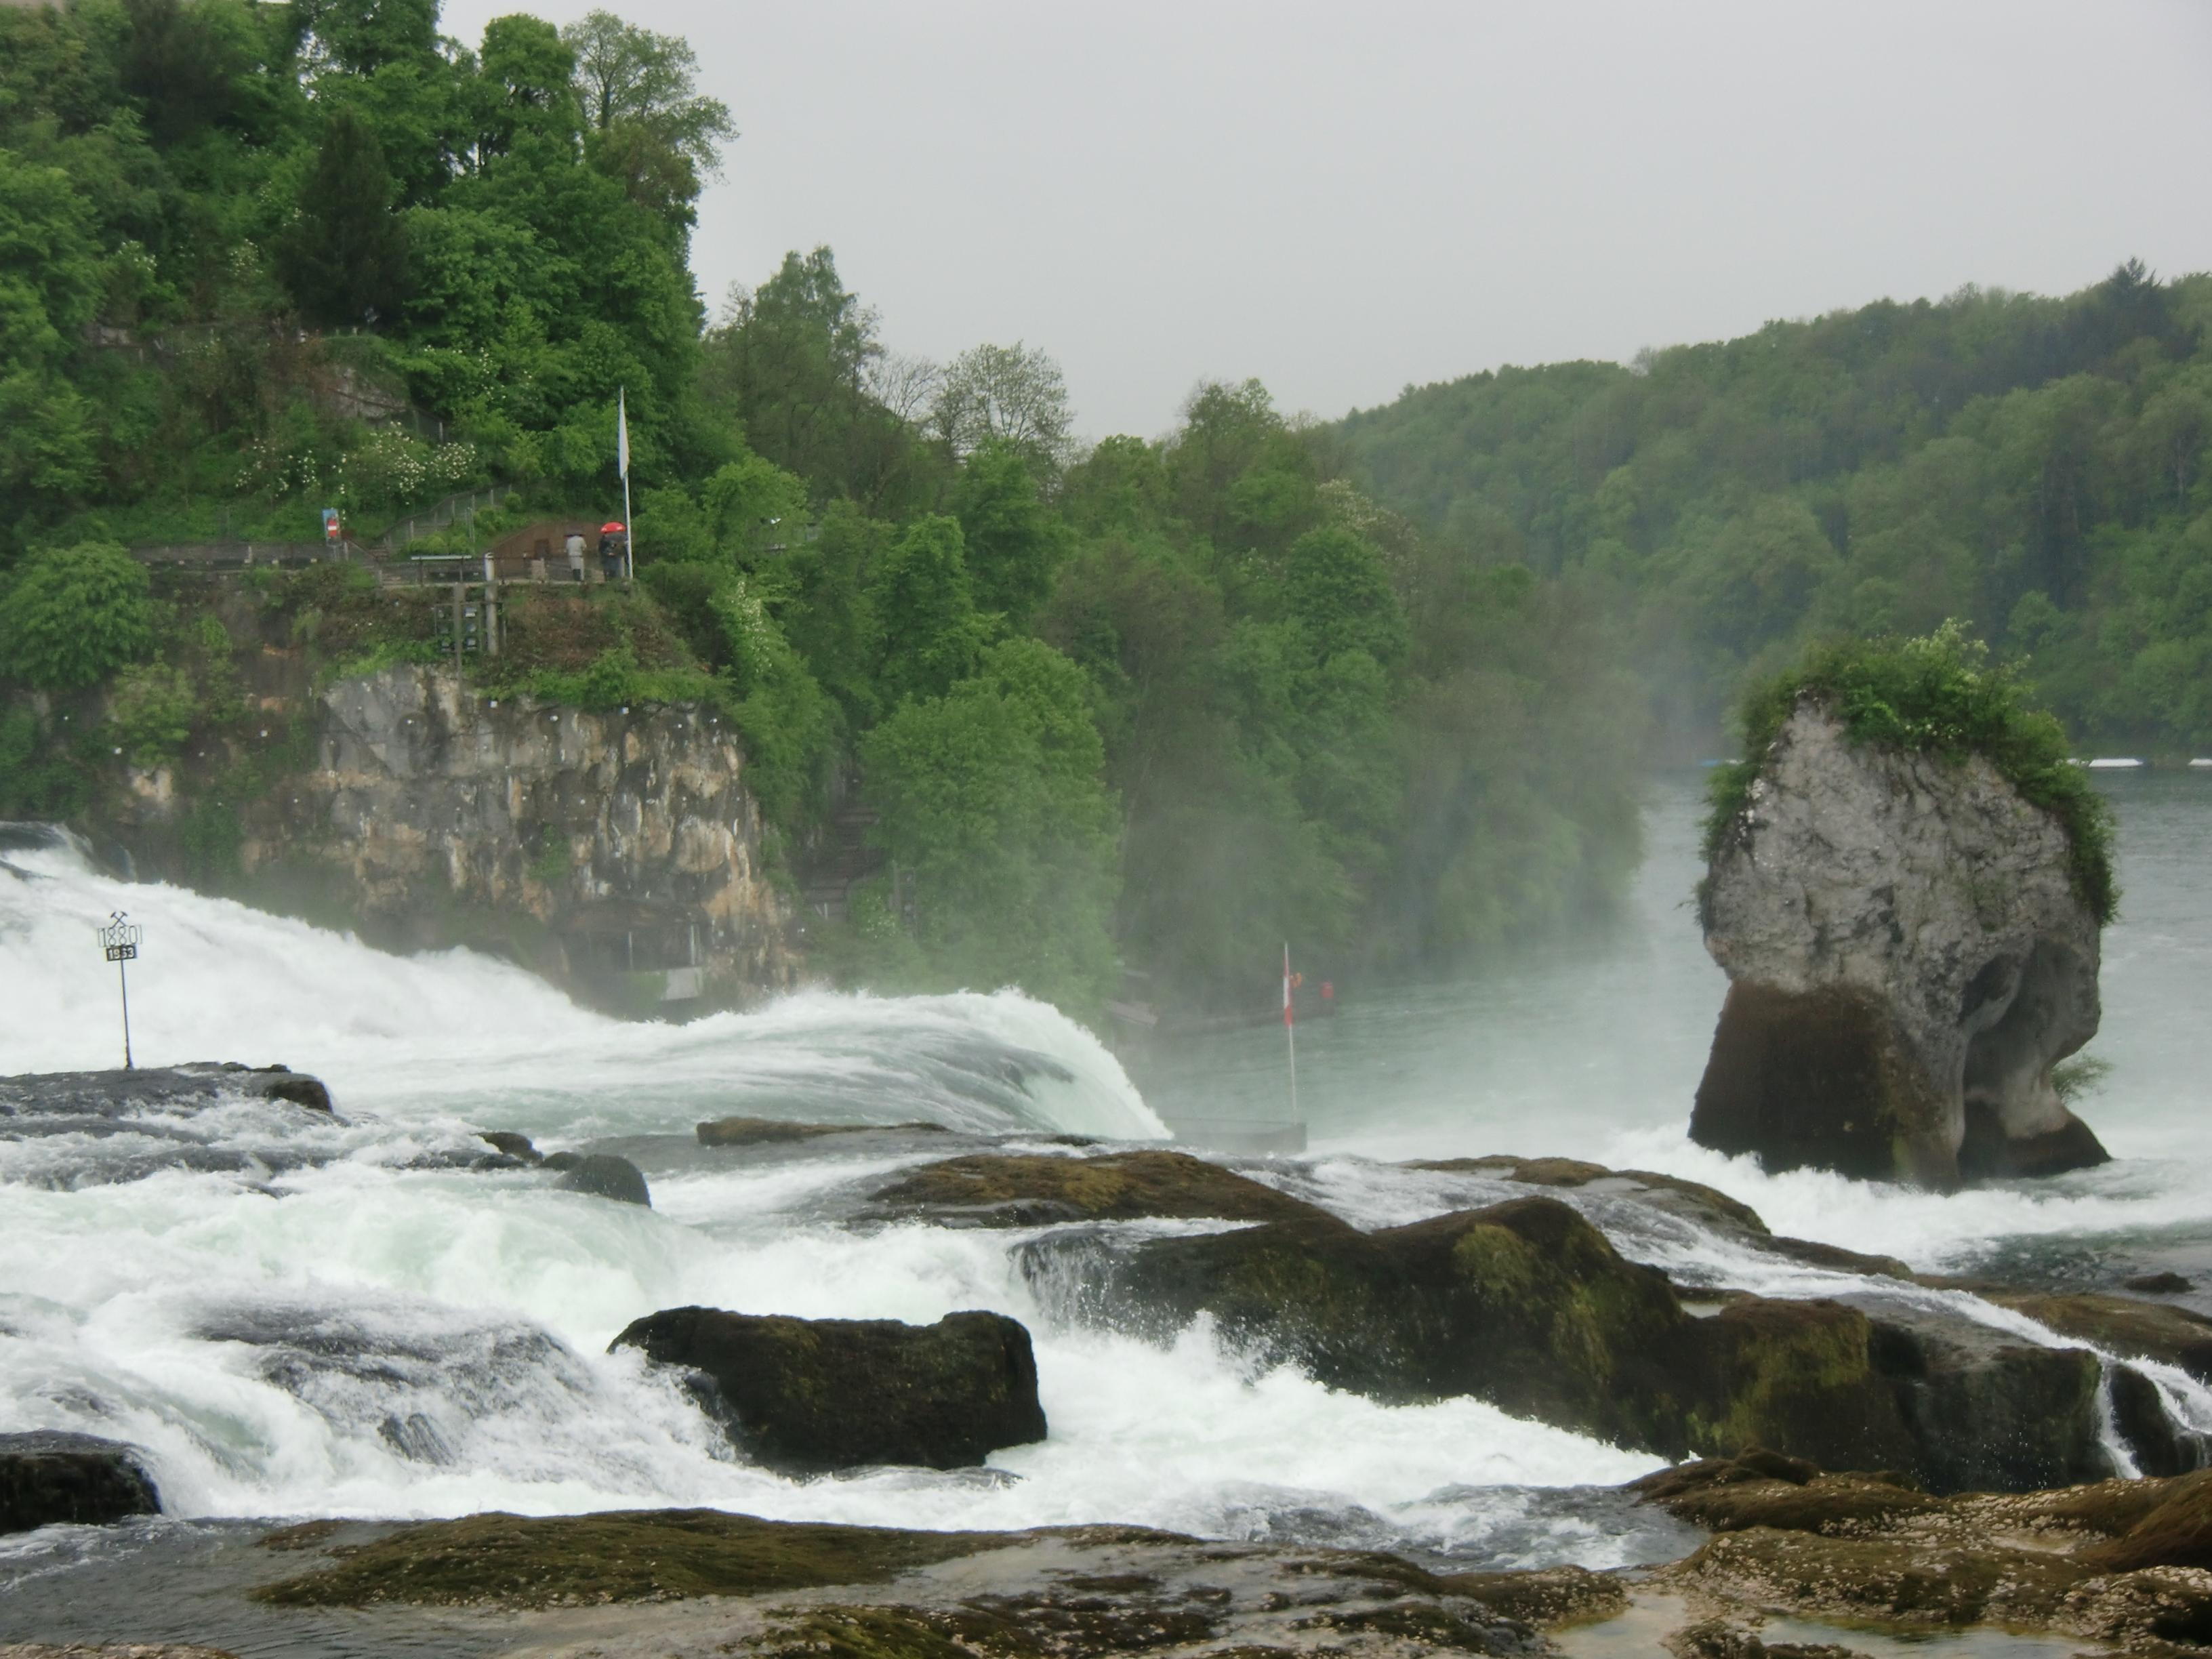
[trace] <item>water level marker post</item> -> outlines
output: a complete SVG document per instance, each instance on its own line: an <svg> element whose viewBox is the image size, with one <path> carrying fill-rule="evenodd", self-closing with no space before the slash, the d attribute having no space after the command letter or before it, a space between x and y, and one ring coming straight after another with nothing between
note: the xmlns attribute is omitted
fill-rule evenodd
<svg viewBox="0 0 2212 1659"><path fill-rule="evenodd" d="M1293 1001L1292 997L1294 980L1291 971L1289 947L1285 941L1283 951L1283 1000L1282 1017L1285 1031L1289 1070L1291 1116L1293 1121L1301 1121L1297 1103Z"/></svg>
<svg viewBox="0 0 2212 1659"><path fill-rule="evenodd" d="M112 912L109 926L95 929L104 949L106 959L118 964L125 1050L125 1069L133 1069L129 1026L126 963L137 957L138 945L143 938L143 927L127 921L127 914L119 910Z"/></svg>

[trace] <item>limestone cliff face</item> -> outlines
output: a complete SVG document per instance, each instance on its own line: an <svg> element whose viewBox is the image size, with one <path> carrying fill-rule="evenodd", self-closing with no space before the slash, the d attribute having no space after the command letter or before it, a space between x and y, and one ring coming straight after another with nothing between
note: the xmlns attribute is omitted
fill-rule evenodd
<svg viewBox="0 0 2212 1659"><path fill-rule="evenodd" d="M321 904L336 903L380 943L420 946L463 941L496 947L569 988L640 1008L662 1001L731 1000L790 985L795 975L786 901L760 869L760 823L735 736L702 711L675 708L597 714L481 695L448 670L404 665L331 686L313 710L317 754L313 765L243 807L240 862L246 879L299 886L304 872ZM143 816L161 817L171 793L162 775L144 775L137 791Z"/></svg>
<svg viewBox="0 0 2212 1659"><path fill-rule="evenodd" d="M2045 1172L2104 1160L2102 1147L2054 1093L2049 1068L2086 1042L2099 1027L2100 923L2072 885L2065 831L1978 757L1956 765L1935 757L1853 744L1827 708L1802 700L1770 750L1745 808L1728 828L1710 870L1705 914L1706 945L1731 982L1692 1121L1692 1138L1724 1152L1757 1152L1771 1169L1808 1164L1946 1188L1978 1175Z"/></svg>

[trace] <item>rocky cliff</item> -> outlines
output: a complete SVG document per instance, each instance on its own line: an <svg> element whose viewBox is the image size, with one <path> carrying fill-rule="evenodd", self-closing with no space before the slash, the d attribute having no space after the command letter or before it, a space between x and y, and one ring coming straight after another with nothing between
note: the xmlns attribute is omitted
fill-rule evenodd
<svg viewBox="0 0 2212 1659"><path fill-rule="evenodd" d="M482 695L448 670L407 665L331 684L306 709L313 758L234 807L240 822L237 861L246 890L354 925L379 944L417 949L462 941L499 950L567 987L617 1006L732 1000L791 984L795 970L787 901L762 870L760 814L744 782L744 758L733 734L707 713L677 707L597 714ZM133 775L131 805L113 828L125 848L158 867L173 848L181 794L165 768Z"/></svg>
<svg viewBox="0 0 2212 1659"><path fill-rule="evenodd" d="M1980 1175L2049 1172L2105 1160L2102 1147L2054 1092L2050 1067L2088 1041L2099 1026L2100 922L2074 882L2065 830L1977 756L1954 760L1853 743L1820 698L1802 697L1764 757L1745 805L1725 828L1710 868L1704 910L1706 946L1731 981L1691 1125L1693 1139L1723 1151L1758 1152L1770 1169L1810 1165L1945 1188Z"/></svg>

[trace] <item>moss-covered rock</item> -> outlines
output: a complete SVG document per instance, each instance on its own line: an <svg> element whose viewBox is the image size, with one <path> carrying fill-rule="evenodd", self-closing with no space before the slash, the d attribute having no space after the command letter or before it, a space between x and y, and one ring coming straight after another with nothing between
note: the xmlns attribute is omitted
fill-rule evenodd
<svg viewBox="0 0 2212 1659"><path fill-rule="evenodd" d="M1893 1474L1825 1474L1808 1462L1754 1449L1735 1458L1707 1459L1657 1472L1632 1483L1629 1488L1684 1519L1717 1533L1761 1528L1816 1533L1825 1536L1853 1536L1880 1529L1909 1516L1942 1511L1946 1501L1919 1491Z"/></svg>
<svg viewBox="0 0 2212 1659"><path fill-rule="evenodd" d="M2149 1567L2180 1567L2212 1570L2212 1469L2194 1474L2166 1483L2159 1502L2118 1537L2084 1551L2081 1559L2098 1571L2126 1572Z"/></svg>
<svg viewBox="0 0 2212 1659"><path fill-rule="evenodd" d="M1975 1493L1941 1498L1907 1489L1893 1477L1812 1474L1786 1460L1753 1455L1668 1470L1635 1484L1644 1498L1720 1534L1687 1559L1658 1571L1655 1587L1686 1593L1705 1608L1752 1621L1771 1612L1923 1627L1993 1624L2021 1630L2045 1630L2115 1643L2122 1652L2164 1654L2212 1640L2212 1472L2172 1480L2113 1480L2011 1497Z"/></svg>
<svg viewBox="0 0 2212 1659"><path fill-rule="evenodd" d="M2060 1334L2094 1344L2122 1357L2154 1360L2177 1366L2203 1382L2212 1385L2212 1320L2187 1309L2117 1295L2089 1293L2057 1295L2011 1291L1997 1289L1983 1291L1987 1298L2022 1312Z"/></svg>
<svg viewBox="0 0 2212 1659"><path fill-rule="evenodd" d="M1595 1188L1631 1196L1655 1208L1681 1215L1721 1230L1766 1237L1770 1230L1754 1209L1714 1188L1682 1178L1642 1170L1615 1170L1601 1164L1560 1157L1524 1157L1492 1155L1477 1158L1410 1161L1404 1167L1438 1172L1487 1175L1527 1185L1565 1188Z"/></svg>
<svg viewBox="0 0 2212 1659"><path fill-rule="evenodd" d="M924 1328L894 1321L809 1320L691 1307L661 1311L631 1323L611 1346L637 1348L651 1360L690 1371L704 1401L725 1423L734 1443L763 1465L794 1473L817 1473L880 1464L910 1464L942 1468L978 1466L994 1449L1043 1439L1047 1431L1029 1334L1018 1322L996 1313L957 1312Z"/></svg>
<svg viewBox="0 0 2212 1659"><path fill-rule="evenodd" d="M948 1133L943 1125L919 1121L887 1125L819 1123L746 1116L732 1116L696 1123L695 1133L702 1146L732 1147L794 1144L826 1137L872 1133L912 1134Z"/></svg>
<svg viewBox="0 0 2212 1659"><path fill-rule="evenodd" d="M1618 1577L1573 1565L1536 1571L1439 1574L1437 1582L1447 1592L1479 1601L1495 1614L1543 1630L1559 1629L1613 1617L1626 1609L1629 1601L1626 1590Z"/></svg>
<svg viewBox="0 0 2212 1659"><path fill-rule="evenodd" d="M895 1216L926 1218L940 1224L1012 1226L1085 1220L1125 1220L1147 1218L1205 1218L1270 1222L1318 1216L1315 1207L1211 1162L1182 1152L1148 1150L1094 1156L975 1154L933 1163L908 1172L872 1194L876 1203Z"/></svg>
<svg viewBox="0 0 2212 1659"><path fill-rule="evenodd" d="M527 1607L702 1595L735 1595L880 1581L916 1565L1006 1546L1007 1534L928 1532L769 1521L712 1510L664 1510L534 1518L494 1513L403 1528L313 1571L259 1589L257 1598L282 1606L363 1607L379 1604L445 1605L482 1603Z"/></svg>
<svg viewBox="0 0 2212 1659"><path fill-rule="evenodd" d="M1277 1361L1297 1363L1324 1382L1396 1402L1470 1394L1520 1414L1674 1457L1768 1445L1830 1466L1898 1468L1936 1490L2021 1490L2106 1473L2094 1430L2098 1368L2093 1355L2010 1340L1962 1318L1948 1324L1892 1309L1873 1313L1836 1302L1740 1297L1708 1319L1691 1316L1657 1269L1625 1261L1595 1227L1561 1200L1534 1195L1369 1234L1323 1214L1220 1234L1151 1241L1110 1261L1097 1305L1109 1320L1163 1337L1206 1313L1231 1340Z"/></svg>

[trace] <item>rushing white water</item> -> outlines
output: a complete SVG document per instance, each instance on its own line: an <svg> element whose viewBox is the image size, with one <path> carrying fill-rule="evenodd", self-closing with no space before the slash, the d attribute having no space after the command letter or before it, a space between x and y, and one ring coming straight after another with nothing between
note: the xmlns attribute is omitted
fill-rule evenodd
<svg viewBox="0 0 2212 1659"><path fill-rule="evenodd" d="M309 925L169 885L131 884L99 875L79 847L65 842L0 854L0 981L8 987L8 1026L0 1035L0 1073L95 1067L120 1062L116 977L93 945L91 927L119 908L148 929L131 1003L133 1043L142 1066L207 1059L281 1060L321 1075L348 1109L422 1121L464 1102L473 1122L568 1137L689 1128L698 1115L753 1111L825 1121L888 1121L923 1118L984 1133L1029 1127L1136 1139L1168 1133L1097 1040L1046 1006L1014 993L897 999L805 994L753 1013L718 1015L684 1025L617 1021L585 1010L523 969L465 950L398 957Z"/></svg>
<svg viewBox="0 0 2212 1659"><path fill-rule="evenodd" d="M1255 1375L1198 1328L1169 1348L1055 1324L1013 1267L1006 1235L911 1225L854 1232L824 1214L823 1198L883 1176L898 1160L843 1156L657 1176L653 1211L553 1190L539 1177L406 1166L494 1125L556 1142L677 1132L720 1113L1157 1139L1164 1130L1099 1043L1049 1009L1012 994L893 1000L811 994L684 1026L624 1024L586 1012L516 969L465 952L395 958L326 932L175 889L109 880L68 844L12 851L0 876L0 975L11 1003L0 1073L112 1065L112 972L91 948L90 925L118 907L148 928L131 1008L142 1064L212 1057L290 1060L325 1078L350 1122L316 1122L286 1107L242 1103L113 1134L0 1141L0 1427L67 1426L146 1447L170 1508L199 1515L442 1514L495 1507L536 1512L645 1504L707 1504L786 1516L975 1527L1121 1519L1228 1534L1265 1532L1281 1514L1326 1510L1334 1526L1453 1545L1526 1528L1524 1487L1623 1480L1654 1462L1467 1401L1396 1409L1326 1389L1291 1370ZM1052 1437L964 1475L903 1470L801 1484L744 1466L670 1381L605 1345L633 1317L688 1303L810 1316L932 1319L964 1306L1005 1310L1032 1326ZM239 1166L156 1169L182 1143Z"/></svg>
<svg viewBox="0 0 2212 1659"><path fill-rule="evenodd" d="M1619 1483L1655 1462L1462 1400L1398 1408L1327 1389L1291 1369L1257 1373L1200 1326L1164 1348L1066 1322L1015 1266L1021 1234L847 1224L857 1196L913 1158L880 1139L720 1164L672 1151L697 1119L734 1113L883 1125L924 1119L974 1133L1158 1139L1165 1130L1109 1052L1051 1009L1011 993L899 1000L811 994L685 1025L622 1024L587 1012L514 967L462 951L405 958L217 899L104 877L69 844L0 850L0 1073L106 1066L119 1058L112 978L89 930L117 907L148 927L131 990L138 1059L283 1060L328 1079L347 1122L247 1103L109 1133L0 1139L0 1427L82 1428L146 1447L170 1507L191 1515L441 1514L700 1503L787 1517L975 1527L1121 1519L1224 1535L1292 1535L1458 1552L1486 1560L1619 1562L1648 1547L1596 1499L1555 1503L1544 1490ZM1601 949L1522 965L1494 979L1378 995L1300 1039L1317 1154L1254 1170L1366 1226L1395 1224L1505 1195L1502 1184L1380 1161L1486 1152L1560 1152L1704 1180L1753 1204L1776 1231L1944 1267L2005 1257L2062 1266L2069 1249L2162 1263L2212 1240L2183 1066L2126 1012L2212 962L2212 905L2146 904L2151 923L2115 930L2106 987L2114 1109L2088 1114L2123 1159L2099 1171L1943 1197L1806 1172L1778 1176L1690 1146L1681 1130L1721 989L1686 911L1687 794L1662 795L1633 925ZM691 1302L757 1312L927 1321L962 1307L1000 1309L1032 1329L1051 1437L955 1474L907 1470L795 1483L744 1465L669 1380L606 1345L634 1317ZM1633 1204L1568 1192L1628 1254L1684 1279L1796 1297L1851 1293L1868 1281L1789 1262ZM549 1147L614 1138L653 1177L651 1211L557 1191L539 1176L435 1167L484 1128L520 1129ZM1226 1037L1146 1085L1212 1109L1272 1109L1280 1033ZM2182 1374L2148 1367L2182 1420L2212 1431L2212 1395ZM1950 1291L1893 1290L2045 1340L2033 1323Z"/></svg>

